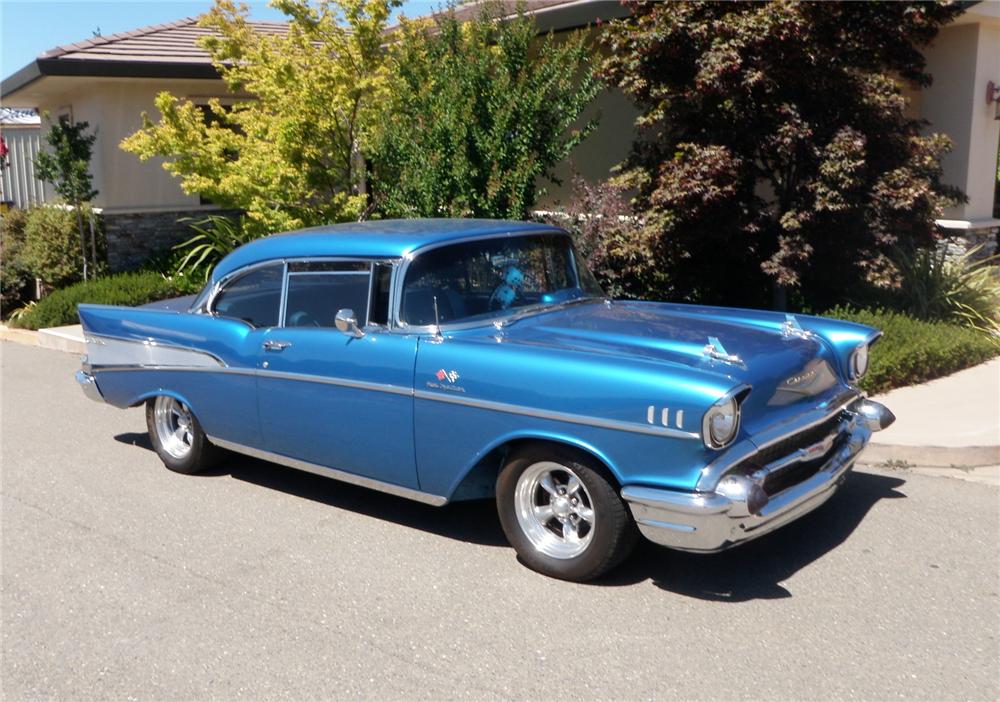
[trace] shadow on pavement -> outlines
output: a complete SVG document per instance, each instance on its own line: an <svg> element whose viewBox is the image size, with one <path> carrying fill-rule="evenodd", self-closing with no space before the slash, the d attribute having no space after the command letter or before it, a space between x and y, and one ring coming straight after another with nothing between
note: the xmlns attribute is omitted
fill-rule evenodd
<svg viewBox="0 0 1000 702"><path fill-rule="evenodd" d="M446 537L479 545L507 547L507 542L500 526L493 500L480 500L450 504L443 507L434 507L403 498L319 476L227 451L223 454L218 466L190 478L230 476L235 479L357 513ZM116 441L153 451L147 433L126 433L115 436Z"/></svg>
<svg viewBox="0 0 1000 702"><path fill-rule="evenodd" d="M757 599L774 599L791 597L791 593L780 584L799 570L822 557L845 541L879 500L905 498L904 494L895 490L905 483L903 479L867 473L853 473L838 492L822 507L768 535L728 551L715 554L690 554L658 547L644 540L625 564L597 582L602 585L615 586L629 585L649 579L664 590L700 599L724 602L742 602Z"/></svg>
<svg viewBox="0 0 1000 702"><path fill-rule="evenodd" d="M904 494L895 490L905 483L903 479L868 473L853 473L836 495L818 510L764 537L723 553L703 555L685 553L662 548L641 539L635 552L622 566L591 584L598 586L629 586L649 580L666 591L709 601L731 602L792 597L781 583L844 542L879 500L904 498ZM225 476L353 512L446 537L479 545L508 547L491 500L460 502L438 508L226 451L218 467L199 476L210 477ZM126 433L114 437L120 442L153 450L146 433Z"/></svg>

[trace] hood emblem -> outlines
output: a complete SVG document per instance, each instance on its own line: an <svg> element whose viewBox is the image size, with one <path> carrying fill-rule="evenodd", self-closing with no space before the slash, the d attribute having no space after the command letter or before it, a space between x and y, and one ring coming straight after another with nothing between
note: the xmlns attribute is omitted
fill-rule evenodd
<svg viewBox="0 0 1000 702"><path fill-rule="evenodd" d="M785 322L782 323L781 330L783 338L787 339L792 338L798 338L809 339L813 337L812 332L805 330L799 323L793 314L786 314Z"/></svg>
<svg viewBox="0 0 1000 702"><path fill-rule="evenodd" d="M737 365L743 365L742 359L737 355L728 353L717 337L708 337L708 344L704 347L703 352L709 358Z"/></svg>
<svg viewBox="0 0 1000 702"><path fill-rule="evenodd" d="M786 385L793 386L801 384L812 379L817 375L817 371L813 369L796 376L794 376L786 380Z"/></svg>

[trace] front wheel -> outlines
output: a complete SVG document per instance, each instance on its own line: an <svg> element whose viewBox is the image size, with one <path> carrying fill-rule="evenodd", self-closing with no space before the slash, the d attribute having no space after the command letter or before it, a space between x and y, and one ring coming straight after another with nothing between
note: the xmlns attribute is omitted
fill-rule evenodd
<svg viewBox="0 0 1000 702"><path fill-rule="evenodd" d="M615 567L629 555L637 540L637 531L625 505L602 467L588 457L552 447L534 446L512 455L498 476L496 498L501 523L508 540L528 567L552 577L580 582L595 578Z"/></svg>
<svg viewBox="0 0 1000 702"><path fill-rule="evenodd" d="M146 401L146 419L149 436L154 449L167 468L178 473L191 474L199 472L207 468L214 462L215 448L208 440L194 415L186 404L168 396L160 396Z"/></svg>

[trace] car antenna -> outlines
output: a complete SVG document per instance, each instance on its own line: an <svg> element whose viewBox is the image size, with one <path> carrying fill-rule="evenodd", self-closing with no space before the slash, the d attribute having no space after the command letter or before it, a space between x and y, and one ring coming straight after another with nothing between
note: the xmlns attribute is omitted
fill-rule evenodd
<svg viewBox="0 0 1000 702"><path fill-rule="evenodd" d="M435 322L435 335L436 339L441 340L443 337L440 328L440 320L439 315L438 300L435 294L432 299L433 301L433 307Z"/></svg>

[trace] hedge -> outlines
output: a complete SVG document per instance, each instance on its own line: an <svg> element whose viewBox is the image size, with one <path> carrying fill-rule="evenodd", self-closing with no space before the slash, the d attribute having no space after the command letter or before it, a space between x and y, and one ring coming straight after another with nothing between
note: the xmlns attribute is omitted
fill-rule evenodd
<svg viewBox="0 0 1000 702"><path fill-rule="evenodd" d="M901 313L883 310L856 310L848 308L834 308L823 315L872 326L885 332L871 351L870 369L859 385L866 391L872 393L884 392L895 388L929 381L984 362L1000 354L1000 341L984 332L946 322L918 320Z"/></svg>
<svg viewBox="0 0 1000 702"><path fill-rule="evenodd" d="M37 329L78 323L77 304L84 303L135 306L180 295L175 285L156 272L140 272L120 274L78 283L51 293L21 315L10 320L10 325L30 329Z"/></svg>

